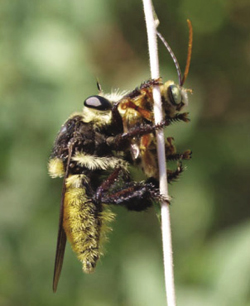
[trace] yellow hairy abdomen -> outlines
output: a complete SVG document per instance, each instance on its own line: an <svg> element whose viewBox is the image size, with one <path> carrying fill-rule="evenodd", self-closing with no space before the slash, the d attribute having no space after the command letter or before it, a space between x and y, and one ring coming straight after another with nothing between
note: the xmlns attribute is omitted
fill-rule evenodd
<svg viewBox="0 0 250 306"><path fill-rule="evenodd" d="M87 196L84 188L69 188L65 193L63 226L67 236L67 238L70 242L74 251L77 255L78 259L82 262L82 268L85 273L92 273L101 254L100 249L100 238L105 235L105 231L109 228L105 225L105 221L109 221L113 219L113 214L109 210L102 212L102 207L97 208L97 206Z"/></svg>

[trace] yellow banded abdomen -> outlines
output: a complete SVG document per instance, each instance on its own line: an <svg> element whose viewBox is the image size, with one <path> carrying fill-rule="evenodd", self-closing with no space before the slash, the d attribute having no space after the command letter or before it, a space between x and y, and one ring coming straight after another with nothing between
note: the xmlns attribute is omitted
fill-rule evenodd
<svg viewBox="0 0 250 306"><path fill-rule="evenodd" d="M97 207L86 194L85 188L83 187L73 188L71 187L66 189L64 204L64 210L63 227L74 251L77 255L78 259L82 262L82 268L85 273L90 273L94 271L97 262L101 255L100 246L100 240L104 237L106 232L109 228L104 224L114 219L114 214L108 210L102 211L102 206Z"/></svg>

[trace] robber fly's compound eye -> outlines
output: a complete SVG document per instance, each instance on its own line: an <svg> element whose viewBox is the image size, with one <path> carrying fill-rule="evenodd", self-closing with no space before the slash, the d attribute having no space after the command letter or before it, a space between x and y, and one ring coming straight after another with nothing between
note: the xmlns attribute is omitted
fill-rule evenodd
<svg viewBox="0 0 250 306"><path fill-rule="evenodd" d="M168 89L168 96L171 103L171 104L176 106L178 105L182 102L182 98L180 89L175 85L170 85Z"/></svg>
<svg viewBox="0 0 250 306"><path fill-rule="evenodd" d="M94 95L95 96L91 96L86 99L83 104L84 104L85 107L93 108L94 109L103 111L110 110L112 107L112 105L110 101L103 97L102 96Z"/></svg>

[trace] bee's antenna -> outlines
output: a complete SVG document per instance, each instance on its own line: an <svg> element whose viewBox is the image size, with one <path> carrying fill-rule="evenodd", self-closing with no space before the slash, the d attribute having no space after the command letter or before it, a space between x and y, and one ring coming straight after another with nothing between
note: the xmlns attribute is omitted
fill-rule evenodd
<svg viewBox="0 0 250 306"><path fill-rule="evenodd" d="M180 87L182 84L182 80L183 80L180 67L177 59L174 53L169 45L162 35L157 31L156 32L158 36L161 40L167 49L174 62L177 72L179 80Z"/></svg>
<svg viewBox="0 0 250 306"><path fill-rule="evenodd" d="M174 61L178 76L179 81L179 85L182 86L184 83L187 77L189 70L191 59L192 48L193 38L193 31L191 21L188 19L187 21L189 29L189 36L188 49L187 60L185 70L183 77L182 76L181 70L177 59L174 53L171 48L167 42L164 38L158 31L156 32L158 36L161 40L167 49L173 60Z"/></svg>
<svg viewBox="0 0 250 306"><path fill-rule="evenodd" d="M188 49L187 60L184 74L180 84L182 86L184 83L187 77L189 70L191 59L192 50L193 36L193 31L191 22L188 18L187 21L189 29L189 36Z"/></svg>

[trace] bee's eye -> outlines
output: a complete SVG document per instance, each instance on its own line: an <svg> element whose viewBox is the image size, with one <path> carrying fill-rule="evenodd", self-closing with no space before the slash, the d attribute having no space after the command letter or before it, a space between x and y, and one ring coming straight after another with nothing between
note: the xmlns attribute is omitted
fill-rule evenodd
<svg viewBox="0 0 250 306"><path fill-rule="evenodd" d="M83 104L84 104L85 107L93 108L94 109L103 111L110 110L112 107L112 105L110 101L103 97L102 96L94 95L95 96L91 96L86 99Z"/></svg>
<svg viewBox="0 0 250 306"><path fill-rule="evenodd" d="M168 96L171 103L171 104L175 105L179 105L182 101L182 98L180 89L175 85L170 85L168 89Z"/></svg>

